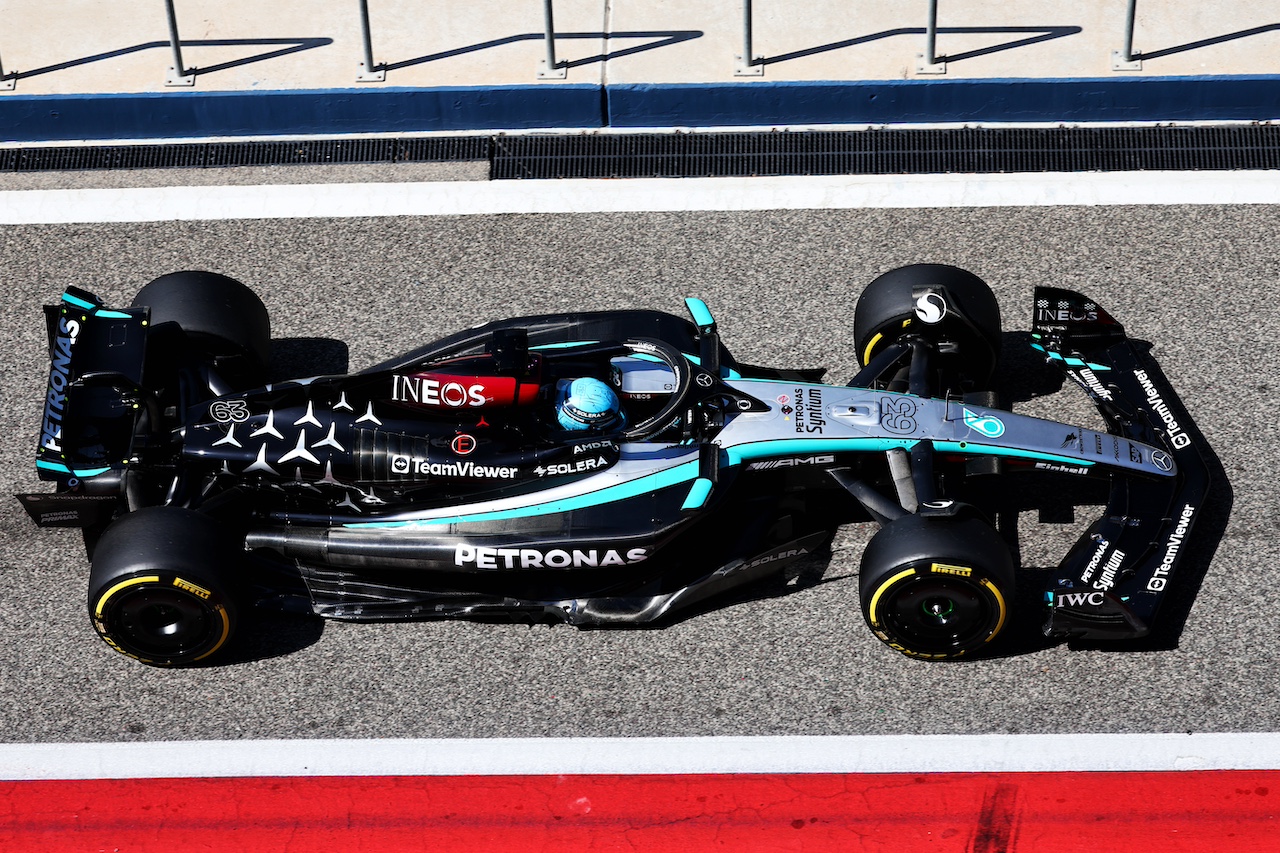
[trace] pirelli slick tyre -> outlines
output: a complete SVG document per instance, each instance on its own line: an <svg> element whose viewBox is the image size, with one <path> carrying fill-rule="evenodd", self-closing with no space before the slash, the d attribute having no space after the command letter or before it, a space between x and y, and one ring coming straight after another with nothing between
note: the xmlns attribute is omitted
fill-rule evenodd
<svg viewBox="0 0 1280 853"><path fill-rule="evenodd" d="M926 516L912 514L889 523L873 537L863 554L860 575L860 592L863 614L874 635L891 647L911 657L938 660L964 657L989 647L1008 623L1016 570L1010 552L994 529L976 515Z"/></svg>
<svg viewBox="0 0 1280 853"><path fill-rule="evenodd" d="M203 271L180 271L161 276L142 288L131 303L135 307L149 307L151 324L172 322L181 327L193 345L204 355L219 359L221 368L237 386L248 387L262 380L270 357L271 336L269 315L260 298L247 286L225 275Z"/></svg>
<svg viewBox="0 0 1280 853"><path fill-rule="evenodd" d="M123 516L108 527L97 546L91 567L88 606L92 624L104 641L116 650L149 665L170 667L206 663L224 649L238 623L238 608L229 592L238 566L230 538L215 521L188 510L154 506Z"/></svg>
<svg viewBox="0 0 1280 853"><path fill-rule="evenodd" d="M998 303L989 286L975 274L953 266L938 264L915 264L889 271L879 276L864 289L855 307L854 330L859 363L864 366L884 347L906 334L919 334L936 340L949 339L957 344L954 355L960 371L981 388L987 387L1001 351L1001 321Z"/></svg>

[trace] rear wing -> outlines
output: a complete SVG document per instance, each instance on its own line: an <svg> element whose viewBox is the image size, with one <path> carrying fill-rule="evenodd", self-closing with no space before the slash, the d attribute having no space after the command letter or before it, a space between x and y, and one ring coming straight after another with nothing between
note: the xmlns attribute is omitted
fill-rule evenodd
<svg viewBox="0 0 1280 853"><path fill-rule="evenodd" d="M141 389L149 312L146 308L115 310L105 308L95 294L70 286L57 305L45 306L49 343L50 369L37 445L36 465L39 478L58 481L62 487L74 487L78 482L124 470L132 453L135 425L148 396Z"/></svg>
<svg viewBox="0 0 1280 853"><path fill-rule="evenodd" d="M1156 467L1177 472L1172 478L1115 476L1104 514L1075 545L1060 564L1053 586L1045 593L1051 612L1044 632L1050 636L1108 639L1134 638L1146 635L1186 550L1184 546L1203 507L1210 485L1209 471L1197 445L1198 429L1156 362L1128 338L1122 325L1092 299L1070 290L1038 287L1034 295L1033 345L1089 395L1115 438L1113 452L1148 454Z"/></svg>

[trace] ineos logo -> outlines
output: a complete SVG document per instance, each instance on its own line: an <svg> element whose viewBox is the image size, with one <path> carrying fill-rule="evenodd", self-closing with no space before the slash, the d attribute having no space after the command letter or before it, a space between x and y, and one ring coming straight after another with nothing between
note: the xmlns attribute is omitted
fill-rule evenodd
<svg viewBox="0 0 1280 853"><path fill-rule="evenodd" d="M947 304L941 295L934 293L926 293L915 302L915 312L917 317L926 324L935 324L941 321L947 313Z"/></svg>

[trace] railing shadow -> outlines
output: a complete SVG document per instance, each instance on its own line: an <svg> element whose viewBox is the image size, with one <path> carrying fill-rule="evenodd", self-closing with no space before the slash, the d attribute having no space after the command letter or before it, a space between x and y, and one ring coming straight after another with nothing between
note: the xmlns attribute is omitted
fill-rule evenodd
<svg viewBox="0 0 1280 853"><path fill-rule="evenodd" d="M1240 39L1275 31L1280 31L1280 23L1274 23L1213 37L1153 51L1145 51L1133 54L1135 58L1146 60L1156 59Z"/></svg>
<svg viewBox="0 0 1280 853"><path fill-rule="evenodd" d="M324 37L310 38L242 39L184 40L180 42L180 47L224 47L286 45L281 48L205 67L189 67L185 69L188 73L197 72L204 75L277 58L291 54L332 44L334 39ZM166 41L152 41L25 71L10 72L6 76L10 79L24 79L65 70L155 49L167 49L171 45Z"/></svg>
<svg viewBox="0 0 1280 853"><path fill-rule="evenodd" d="M950 63L1023 47L1080 33L1083 29L1078 26L1035 26L1031 27L950 27L937 29L937 34L1004 34L1027 33L1034 35L970 51L937 57ZM923 36L927 31L923 28L896 28L876 33L764 58L758 64L775 64L898 36L913 35Z"/></svg>
<svg viewBox="0 0 1280 853"><path fill-rule="evenodd" d="M687 30L683 31L633 31L606 33L555 33L556 42L567 39L618 39L623 38L656 39L656 41L573 60L562 60L557 63L558 67L571 68L612 60L642 52L662 48L704 36L702 31ZM546 35L542 33L526 33L501 38L410 59L377 65L377 69L391 71L526 41L542 41Z"/></svg>

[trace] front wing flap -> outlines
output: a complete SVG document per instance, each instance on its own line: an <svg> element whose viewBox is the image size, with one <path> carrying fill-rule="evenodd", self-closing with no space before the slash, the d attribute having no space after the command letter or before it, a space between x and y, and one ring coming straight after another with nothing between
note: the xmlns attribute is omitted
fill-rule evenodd
<svg viewBox="0 0 1280 853"><path fill-rule="evenodd" d="M1044 632L1050 636L1096 639L1136 638L1147 634L1182 558L1193 526L1203 509L1210 484L1208 468L1192 436L1198 433L1187 411L1155 361L1127 337L1122 326L1092 300L1074 291L1054 288L1036 288L1032 344L1090 396L1117 440L1116 453L1135 452L1128 439L1160 449L1135 451L1150 453L1157 468L1177 469L1174 477L1156 478L1115 474L1105 512L1064 558L1045 597L1050 609Z"/></svg>

